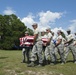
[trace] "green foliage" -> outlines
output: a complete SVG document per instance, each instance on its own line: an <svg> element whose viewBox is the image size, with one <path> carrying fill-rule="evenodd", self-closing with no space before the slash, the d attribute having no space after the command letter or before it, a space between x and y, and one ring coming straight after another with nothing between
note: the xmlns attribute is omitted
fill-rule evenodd
<svg viewBox="0 0 76 75"><path fill-rule="evenodd" d="M33 35L33 31L29 28L27 30L29 33L29 35Z"/></svg>
<svg viewBox="0 0 76 75"><path fill-rule="evenodd" d="M0 15L0 37L1 35L0 44L0 49L12 49L14 45L19 46L19 38L23 36L25 31L27 31L27 29L30 33L31 35L32 33L31 34L32 30L28 28L24 25L25 24L21 22L19 18L18 20L18 17L16 15L12 14L13 15L3 15L5 16Z"/></svg>

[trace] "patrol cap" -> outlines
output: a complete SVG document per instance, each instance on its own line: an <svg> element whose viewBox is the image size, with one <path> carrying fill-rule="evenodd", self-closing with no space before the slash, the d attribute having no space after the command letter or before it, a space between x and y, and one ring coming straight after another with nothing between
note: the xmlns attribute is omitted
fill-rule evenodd
<svg viewBox="0 0 76 75"><path fill-rule="evenodd" d="M67 32L71 32L70 28L69 30L68 28Z"/></svg>
<svg viewBox="0 0 76 75"><path fill-rule="evenodd" d="M25 34L28 34L30 32L26 31Z"/></svg>
<svg viewBox="0 0 76 75"><path fill-rule="evenodd" d="M47 28L45 29L51 31L51 28Z"/></svg>
<svg viewBox="0 0 76 75"><path fill-rule="evenodd" d="M61 30L58 30L57 33L61 33Z"/></svg>
<svg viewBox="0 0 76 75"><path fill-rule="evenodd" d="M41 32L47 32L45 30L41 30Z"/></svg>
<svg viewBox="0 0 76 75"><path fill-rule="evenodd" d="M37 23L33 23L32 26L37 26L38 24Z"/></svg>

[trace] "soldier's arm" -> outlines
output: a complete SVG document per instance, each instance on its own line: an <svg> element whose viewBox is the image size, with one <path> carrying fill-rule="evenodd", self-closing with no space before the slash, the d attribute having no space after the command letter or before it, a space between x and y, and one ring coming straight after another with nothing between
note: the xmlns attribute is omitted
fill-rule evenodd
<svg viewBox="0 0 76 75"><path fill-rule="evenodd" d="M76 46L76 40L74 43L74 46Z"/></svg>
<svg viewBox="0 0 76 75"><path fill-rule="evenodd" d="M55 46L57 46L61 43L62 39L58 39Z"/></svg>
<svg viewBox="0 0 76 75"><path fill-rule="evenodd" d="M76 43L73 45L76 46Z"/></svg>
<svg viewBox="0 0 76 75"><path fill-rule="evenodd" d="M38 35L39 34L35 34L34 36L33 45L36 41L36 39Z"/></svg>
<svg viewBox="0 0 76 75"><path fill-rule="evenodd" d="M48 40L46 44L50 44L50 42L52 38L53 37L49 38L48 39Z"/></svg>
<svg viewBox="0 0 76 75"><path fill-rule="evenodd" d="M70 40L65 42L66 45L68 43L74 40L72 39Z"/></svg>

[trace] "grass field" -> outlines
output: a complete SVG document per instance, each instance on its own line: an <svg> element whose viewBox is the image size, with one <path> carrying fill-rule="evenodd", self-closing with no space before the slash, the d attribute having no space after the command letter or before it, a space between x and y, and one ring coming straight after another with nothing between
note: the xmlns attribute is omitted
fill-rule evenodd
<svg viewBox="0 0 76 75"><path fill-rule="evenodd" d="M68 61L65 65L61 65L59 62L58 64L54 66L48 65L41 67L35 66L37 67L27 67L27 64L25 63L21 63L22 59L22 53L20 49L20 51L16 50L17 51L12 50L14 51L9 50L5 51L6 50L0 50L0 75L76 75L76 64L75 64L71 61L69 60L73 60L72 57L71 53L68 57L68 59L69 63Z"/></svg>

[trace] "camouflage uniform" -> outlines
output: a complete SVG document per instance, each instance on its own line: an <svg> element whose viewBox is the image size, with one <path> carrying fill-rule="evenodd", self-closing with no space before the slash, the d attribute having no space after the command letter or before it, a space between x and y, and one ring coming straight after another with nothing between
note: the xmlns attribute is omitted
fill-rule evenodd
<svg viewBox="0 0 76 75"><path fill-rule="evenodd" d="M73 34L71 34L67 36L67 41L71 40L73 41L70 41L66 47L65 54L65 59L66 59L70 51L71 50L73 57L75 63L76 61L76 50L74 44L74 38Z"/></svg>
<svg viewBox="0 0 76 75"><path fill-rule="evenodd" d="M25 62L29 63L30 61L29 62L30 52L32 48L32 46L28 46L24 45L22 48L23 60L22 62L25 63ZM25 33L25 39L27 35L28 36L29 36L29 32L27 30ZM27 59L27 60L26 61L26 59Z"/></svg>
<svg viewBox="0 0 76 75"><path fill-rule="evenodd" d="M33 47L25 47L23 48L22 48L23 60L22 62L25 63L27 60L27 63L31 62L29 60L30 56L30 52L32 48Z"/></svg>
<svg viewBox="0 0 76 75"><path fill-rule="evenodd" d="M62 40L60 44L56 47L60 56L61 62L61 63L65 63L64 54L64 47L63 38L60 34L57 38L57 40L60 39Z"/></svg>
<svg viewBox="0 0 76 75"><path fill-rule="evenodd" d="M51 63L55 63L56 59L54 48L55 48L55 46L50 40L50 44L47 45L45 51L45 56L47 62L50 54L51 62ZM48 38L51 38L52 40L52 34L50 32L47 34Z"/></svg>
<svg viewBox="0 0 76 75"><path fill-rule="evenodd" d="M34 29L34 35L37 34L38 34L38 38L37 36L36 41L33 47L31 54L31 60L30 58L31 62L35 62L36 54L37 54L39 60L39 64L42 64L43 63L42 52L43 45L42 44L41 38L41 34L37 28L35 31ZM32 66L32 65L31 64L31 66Z"/></svg>
<svg viewBox="0 0 76 75"><path fill-rule="evenodd" d="M75 32L74 41L74 45L76 49L76 34Z"/></svg>

